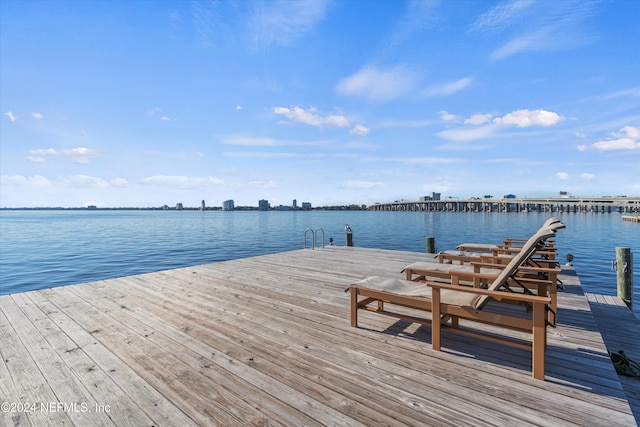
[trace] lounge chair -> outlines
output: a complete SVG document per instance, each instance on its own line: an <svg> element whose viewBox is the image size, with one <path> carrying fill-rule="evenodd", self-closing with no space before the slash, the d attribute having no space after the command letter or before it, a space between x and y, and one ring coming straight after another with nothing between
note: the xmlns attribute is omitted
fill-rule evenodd
<svg viewBox="0 0 640 427"><path fill-rule="evenodd" d="M501 253L515 253L519 251L521 247L528 239L524 238L514 238L508 237L503 240L503 244L470 243L462 243L457 246L458 251L470 253L471 252L481 252L494 255ZM553 217L546 220L540 228L539 230L551 228L557 231L558 229L565 228L565 226L557 217ZM554 242L550 241L546 243L548 249L555 250L555 246Z"/></svg>
<svg viewBox="0 0 640 427"><path fill-rule="evenodd" d="M449 282L428 281L424 283L392 278L370 277L353 284L349 288L351 300L351 326L358 327L358 310L365 310L423 324L432 325L432 346L434 350L441 350L441 329L449 328L457 332L523 348L530 349L532 353L532 377L544 380L544 353L546 345L546 310L551 301L550 297L500 291L530 254L522 251L509 263L486 289L450 284L455 282L453 275ZM461 325L460 318L473 321L531 333L531 342L523 342L508 336L499 336ZM506 314L490 310L483 310L490 300L506 303L523 304L531 309L521 315L513 314ZM433 313L431 318L410 314L406 311L388 310L385 304ZM529 240L539 241L548 237L548 234L538 233Z"/></svg>
<svg viewBox="0 0 640 427"><path fill-rule="evenodd" d="M431 262L416 262L407 266L402 270L406 276L406 280L415 281L422 281L431 278L452 280L456 284L470 284L476 287L485 287L499 276L502 269L507 265L511 265L514 259L521 259L521 263L516 267L516 271L511 276L502 286L513 291L512 285L520 289L523 293L533 294L532 289L536 289L535 295L549 296L551 300L548 312L548 323L556 325L558 276L562 270L557 266L540 265L534 255L538 253L548 238L553 237L557 228L549 229L541 229L532 236L516 255L510 257L508 262L503 261L490 263L478 261L465 265L442 264Z"/></svg>
<svg viewBox="0 0 640 427"><path fill-rule="evenodd" d="M448 250L442 251L437 254L438 262L443 263L452 264L456 262L460 264L477 261L481 258L485 259L492 257L497 261L504 260L504 257L512 256L520 251L527 239L523 239L506 237L501 245L497 245L484 243L462 243L457 246L457 250ZM546 265L555 264L556 250L554 241L547 241L544 248L540 248L537 253L542 259L550 261L545 263ZM558 218L548 218L539 230L548 228L556 231L566 227Z"/></svg>

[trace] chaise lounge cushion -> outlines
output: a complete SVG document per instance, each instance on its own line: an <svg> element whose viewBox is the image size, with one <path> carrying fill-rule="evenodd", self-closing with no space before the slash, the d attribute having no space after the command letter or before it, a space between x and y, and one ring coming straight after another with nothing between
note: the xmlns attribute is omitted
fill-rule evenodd
<svg viewBox="0 0 640 427"><path fill-rule="evenodd" d="M426 299L431 299L431 291L433 290L424 283L399 279L375 276L371 276L353 284L356 286L360 286L368 289L382 291L399 295L418 297L422 297ZM441 290L441 302L446 304L464 306L472 306L479 299L479 295L461 291Z"/></svg>
<svg viewBox="0 0 640 427"><path fill-rule="evenodd" d="M503 269L505 265L500 265L496 268L488 267L482 267L476 271L474 266L470 265L461 265L443 264L432 262L417 261L405 267L402 271L408 270L419 271L426 276L429 276L427 272L449 274L462 273L474 273L474 272L482 274L495 274Z"/></svg>

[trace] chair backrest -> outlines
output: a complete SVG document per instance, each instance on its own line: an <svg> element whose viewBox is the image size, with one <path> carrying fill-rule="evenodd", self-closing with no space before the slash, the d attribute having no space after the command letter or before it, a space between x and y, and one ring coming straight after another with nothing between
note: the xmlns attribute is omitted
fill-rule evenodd
<svg viewBox="0 0 640 427"><path fill-rule="evenodd" d="M558 221L550 224L546 227L544 227L544 228L556 231L560 229L566 228L566 227L562 222Z"/></svg>
<svg viewBox="0 0 640 427"><path fill-rule="evenodd" d="M556 217L552 217L548 219L547 219L540 228L540 230L547 228L549 228L552 224L561 222L560 221L560 219Z"/></svg>
<svg viewBox="0 0 640 427"><path fill-rule="evenodd" d="M490 290L498 290L517 270L533 253L536 249L539 243L555 235L555 231L548 228L546 229L541 229L530 238L524 245L520 251L516 254L495 279L488 288ZM483 295L474 302L474 308L481 310L491 297Z"/></svg>

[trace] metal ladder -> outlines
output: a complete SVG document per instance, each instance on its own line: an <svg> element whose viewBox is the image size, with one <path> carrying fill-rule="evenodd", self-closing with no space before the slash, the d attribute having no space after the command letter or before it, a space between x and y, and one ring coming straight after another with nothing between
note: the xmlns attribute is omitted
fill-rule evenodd
<svg viewBox="0 0 640 427"><path fill-rule="evenodd" d="M322 239L322 247L323 249L325 245L324 242L325 236L324 231L322 228L310 229L312 228L308 228L304 230L304 244L303 248L306 249L307 245L307 233L311 231L312 239L312 249L315 249L316 245L317 233L321 231Z"/></svg>

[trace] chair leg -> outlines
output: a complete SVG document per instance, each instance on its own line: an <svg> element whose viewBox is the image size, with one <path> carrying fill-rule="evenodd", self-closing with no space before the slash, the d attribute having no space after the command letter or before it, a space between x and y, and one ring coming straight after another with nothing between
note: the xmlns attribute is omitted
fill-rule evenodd
<svg viewBox="0 0 640 427"><path fill-rule="evenodd" d="M357 317L358 315L357 310L358 312L357 295L357 290L354 286L350 288L351 308L351 326L353 327L357 327L358 323L358 319Z"/></svg>
<svg viewBox="0 0 640 427"><path fill-rule="evenodd" d="M432 349L439 351L441 348L441 312L440 299L441 301L440 289L436 288L432 288L432 319L431 323L432 329Z"/></svg>
<svg viewBox="0 0 640 427"><path fill-rule="evenodd" d="M545 304L539 303L534 303L533 310L532 352L532 376L537 379L544 380L545 376L545 358L546 336L546 321Z"/></svg>

